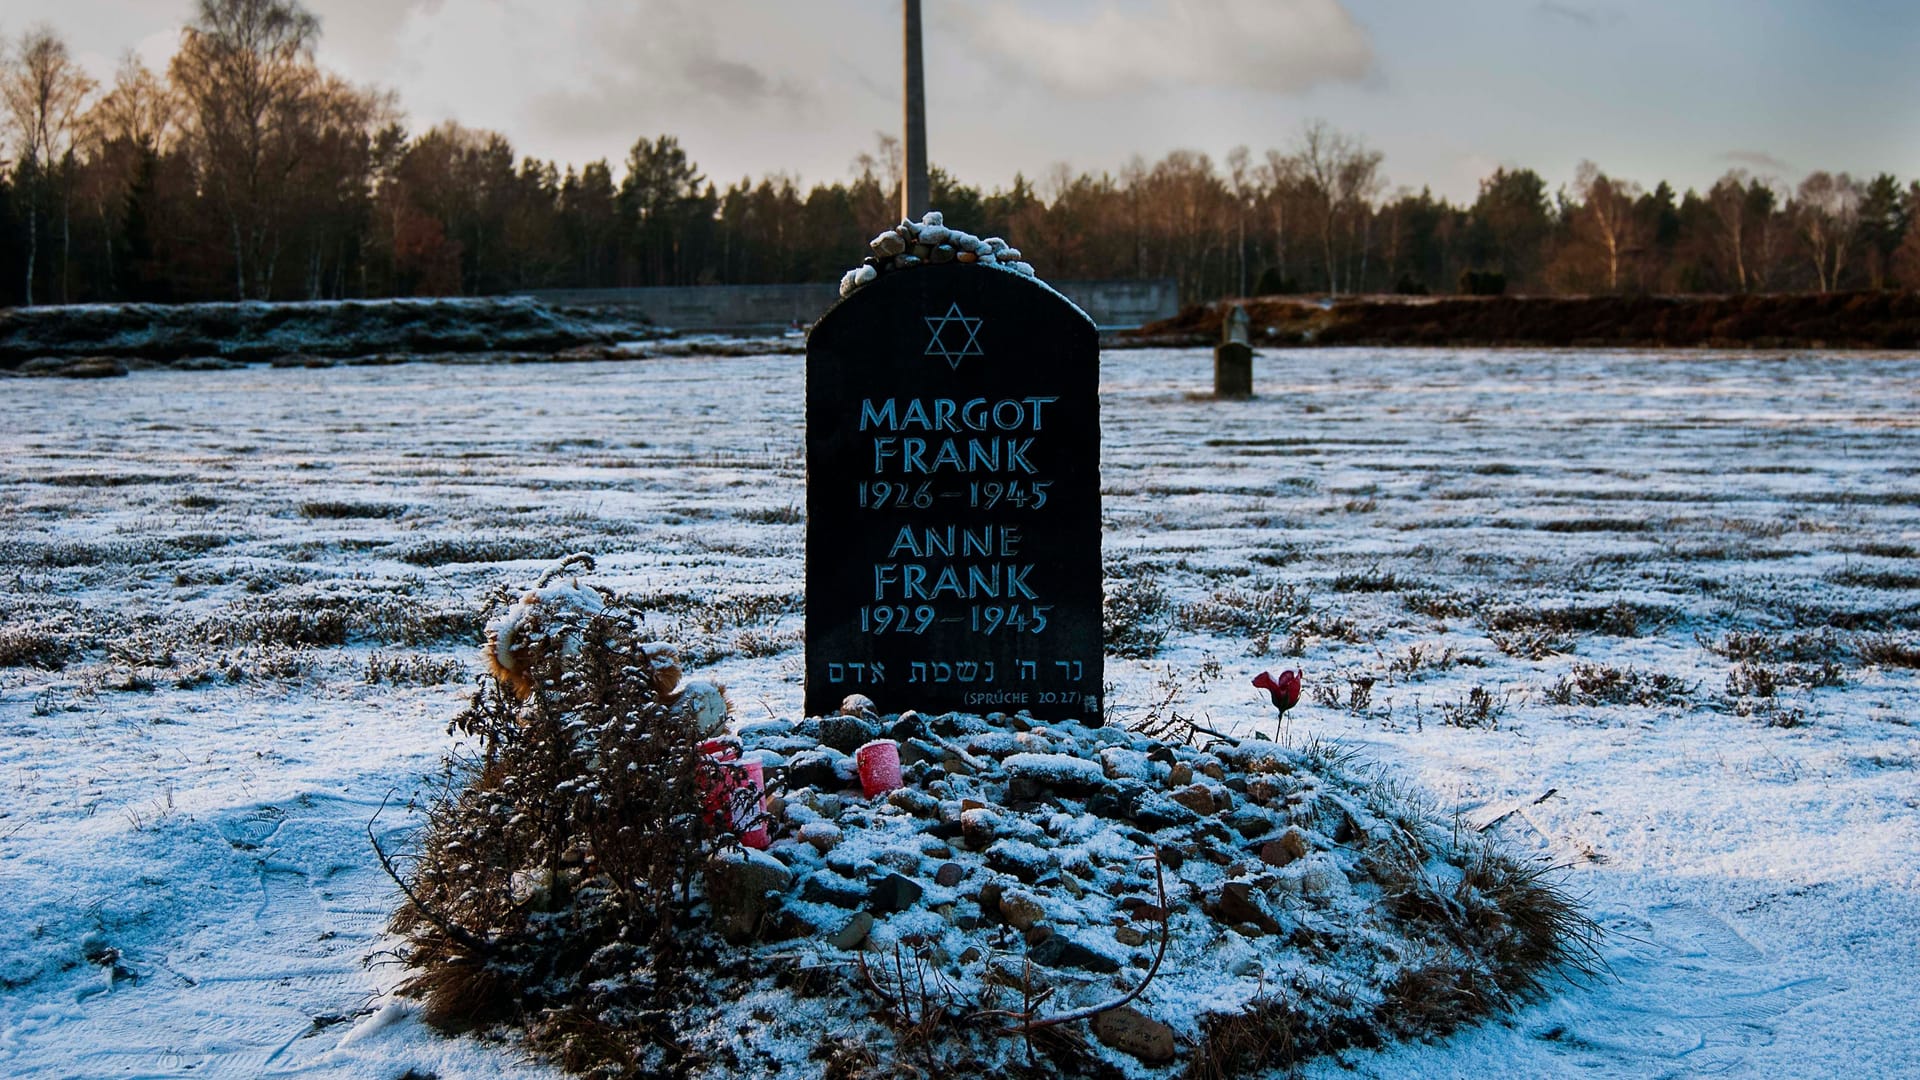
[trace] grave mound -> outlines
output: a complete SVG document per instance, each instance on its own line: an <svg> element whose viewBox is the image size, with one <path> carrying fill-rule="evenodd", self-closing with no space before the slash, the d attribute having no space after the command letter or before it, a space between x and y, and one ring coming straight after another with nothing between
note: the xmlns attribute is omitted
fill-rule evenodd
<svg viewBox="0 0 1920 1080"><path fill-rule="evenodd" d="M1594 927L1554 885L1545 868L1458 833L1407 792L1328 743L1165 742L1122 728L1004 714L877 714L856 695L837 716L734 722L715 740L707 707L691 708L667 646L646 640L642 612L613 594L544 582L510 607L491 659L530 691L486 680L460 725L484 736L480 758L456 767L429 823L396 927L408 937L429 1019L453 1029L507 1023L564 1066L593 1076L892 1075L906 1067L937 1075L1218 1075L1290 1063L1343 1046L1434 1035L1502 1009L1593 958ZM527 604L546 604L537 633Z"/></svg>

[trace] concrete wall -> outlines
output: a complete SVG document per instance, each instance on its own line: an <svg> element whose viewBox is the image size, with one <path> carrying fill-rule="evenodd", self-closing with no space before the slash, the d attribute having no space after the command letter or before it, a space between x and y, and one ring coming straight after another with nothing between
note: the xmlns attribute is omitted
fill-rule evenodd
<svg viewBox="0 0 1920 1080"><path fill-rule="evenodd" d="M796 323L810 324L837 299L837 287L831 284L662 287L614 289L531 290L524 293L550 305L636 309L656 324L680 331L768 331L784 329ZM1178 292L1176 279L1048 282L1079 305L1103 330L1136 327L1178 312Z"/></svg>

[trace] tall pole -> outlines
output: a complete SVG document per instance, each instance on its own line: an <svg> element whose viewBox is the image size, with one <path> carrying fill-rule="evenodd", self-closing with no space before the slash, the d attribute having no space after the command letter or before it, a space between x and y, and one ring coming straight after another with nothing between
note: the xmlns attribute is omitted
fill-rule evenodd
<svg viewBox="0 0 1920 1080"><path fill-rule="evenodd" d="M920 0L904 0L904 144L902 198L901 210L904 218L916 221L927 211L930 198L926 146L925 103Z"/></svg>

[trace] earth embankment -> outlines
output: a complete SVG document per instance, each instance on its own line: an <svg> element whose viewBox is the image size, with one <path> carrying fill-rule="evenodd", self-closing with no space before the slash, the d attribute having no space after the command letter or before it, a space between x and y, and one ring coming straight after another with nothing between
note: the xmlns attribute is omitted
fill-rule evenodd
<svg viewBox="0 0 1920 1080"><path fill-rule="evenodd" d="M1920 346L1920 293L1878 291L1845 293L1706 296L1461 297L1429 298L1367 296L1350 298L1260 297L1189 306L1173 317L1118 336L1117 345L1196 345L1219 341L1222 320L1236 303L1247 308L1255 345L1481 346L1913 349Z"/></svg>
<svg viewBox="0 0 1920 1080"><path fill-rule="evenodd" d="M0 371L89 357L163 363L239 363L304 358L326 361L495 353L559 353L579 349L598 350L621 341L658 334L642 320L604 312L555 308L527 298L443 298L330 302L77 305L0 310Z"/></svg>

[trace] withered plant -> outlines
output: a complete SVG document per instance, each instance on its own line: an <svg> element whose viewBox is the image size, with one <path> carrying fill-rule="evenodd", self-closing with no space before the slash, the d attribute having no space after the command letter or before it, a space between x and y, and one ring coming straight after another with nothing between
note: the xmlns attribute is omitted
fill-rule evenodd
<svg viewBox="0 0 1920 1080"><path fill-rule="evenodd" d="M691 711L676 708L679 673L669 651L649 642L639 610L605 590L582 591L576 584L570 594L527 593L509 683L485 674L469 705L448 727L477 741L471 756L448 760L443 794L432 805L415 855L379 854L406 896L393 927L409 941L408 961L418 970L405 989L424 998L426 1019L454 1030L511 1018L523 1023L535 1044L580 1067L621 1076L658 1067L634 1048L650 1042L671 1058L680 1052L665 1001L692 990L680 968L709 946L703 928L684 925L693 876L713 853L738 842L732 813L706 805L706 792L724 789L722 767L700 750L703 733ZM609 1024L633 1033L619 1053L597 1054L594 1049Z"/></svg>

